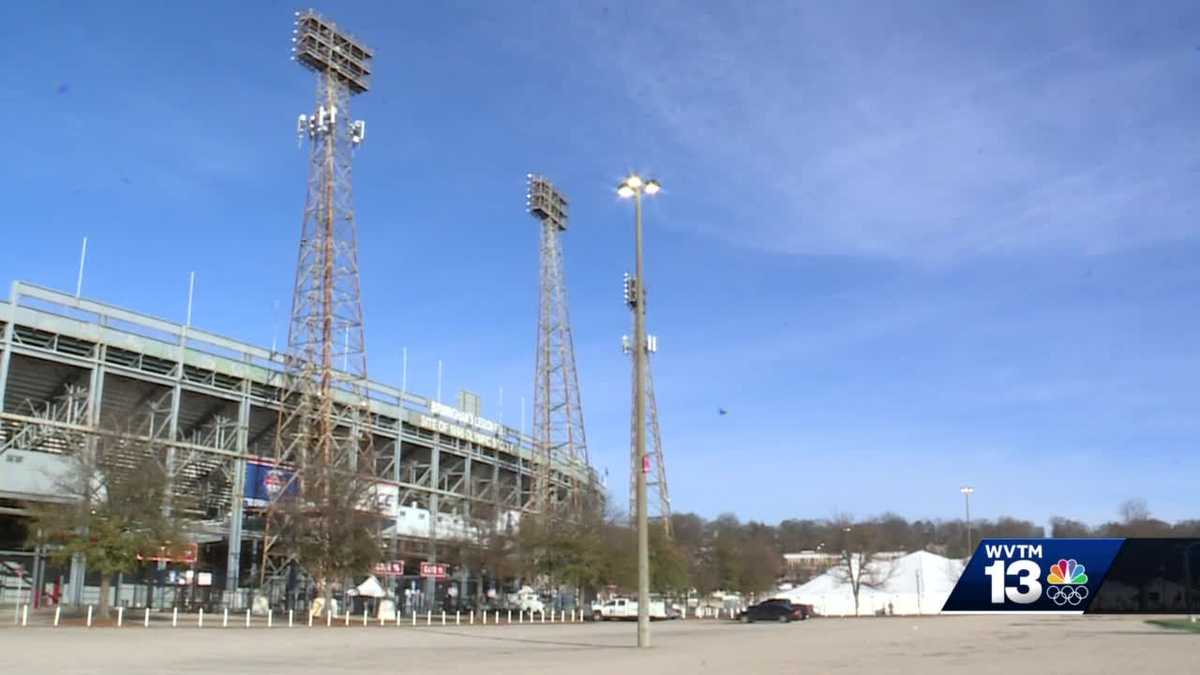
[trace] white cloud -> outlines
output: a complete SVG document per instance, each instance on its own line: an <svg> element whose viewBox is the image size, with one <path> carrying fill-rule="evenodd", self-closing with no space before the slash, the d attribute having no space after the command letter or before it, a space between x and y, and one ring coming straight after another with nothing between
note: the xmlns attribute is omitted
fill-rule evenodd
<svg viewBox="0 0 1200 675"><path fill-rule="evenodd" d="M747 5L719 16L689 6L654 6L634 24L582 20L593 33L600 62L624 82L635 112L650 116L631 125L652 124L676 142L685 158L666 170L678 175L674 189L703 206L713 220L690 225L719 237L787 253L847 254L930 261L1042 248L1094 254L1197 234L1195 170L1200 169L1200 143L1191 111L1200 62L1187 34L1171 30L1168 16L1155 39L1131 46L1117 42L1119 17L1109 26L1089 27L1081 14L1066 13L997 22L994 40L984 27L996 17L973 16L941 31L938 18L913 13L873 21L844 10L799 11L790 5Z"/></svg>

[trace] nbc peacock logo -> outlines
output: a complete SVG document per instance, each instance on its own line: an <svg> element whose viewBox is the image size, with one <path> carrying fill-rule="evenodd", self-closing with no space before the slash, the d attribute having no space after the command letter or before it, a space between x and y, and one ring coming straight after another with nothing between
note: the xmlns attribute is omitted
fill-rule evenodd
<svg viewBox="0 0 1200 675"><path fill-rule="evenodd" d="M1072 559L1061 559L1051 566L1047 579L1049 586L1046 591L1046 596L1058 606L1077 606L1087 598L1089 593L1087 586L1088 580L1085 566Z"/></svg>

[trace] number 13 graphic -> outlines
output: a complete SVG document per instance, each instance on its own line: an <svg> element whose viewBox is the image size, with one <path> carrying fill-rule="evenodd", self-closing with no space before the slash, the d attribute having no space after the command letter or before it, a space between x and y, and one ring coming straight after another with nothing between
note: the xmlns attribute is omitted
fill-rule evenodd
<svg viewBox="0 0 1200 675"><path fill-rule="evenodd" d="M1042 586L1039 580L1041 571L1040 567L1036 562L1029 560L1021 560L1014 562L1006 568L1004 560L997 560L985 568L985 573L991 578L991 603L996 604L1003 604L1006 598L1012 602L1022 604L1030 604L1036 602L1042 595ZM1017 583L1014 587L1006 585L1006 575L1017 575Z"/></svg>

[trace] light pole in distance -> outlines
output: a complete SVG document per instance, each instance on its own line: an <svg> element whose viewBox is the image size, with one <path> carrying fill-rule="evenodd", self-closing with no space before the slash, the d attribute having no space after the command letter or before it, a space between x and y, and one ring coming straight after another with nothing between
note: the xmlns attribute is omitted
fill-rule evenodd
<svg viewBox="0 0 1200 675"><path fill-rule="evenodd" d="M969 558L972 552L972 542L973 544L970 510L969 504L970 496L974 491L974 488L970 486L964 486L960 488L960 492L964 495L965 505L966 531L967 545L966 555Z"/></svg>

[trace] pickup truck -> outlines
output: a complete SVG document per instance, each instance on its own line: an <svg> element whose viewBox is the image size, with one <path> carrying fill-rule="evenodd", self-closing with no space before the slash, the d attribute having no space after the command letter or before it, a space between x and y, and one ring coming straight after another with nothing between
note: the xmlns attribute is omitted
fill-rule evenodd
<svg viewBox="0 0 1200 675"><path fill-rule="evenodd" d="M614 598L602 603L594 603L592 607L592 616L594 621L609 620L636 620L638 613L638 604L636 600L624 598ZM663 620L677 617L674 612L669 611L664 601L651 599L649 606L649 615L652 620Z"/></svg>

